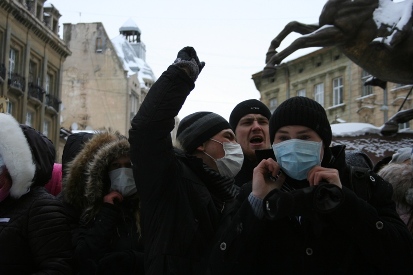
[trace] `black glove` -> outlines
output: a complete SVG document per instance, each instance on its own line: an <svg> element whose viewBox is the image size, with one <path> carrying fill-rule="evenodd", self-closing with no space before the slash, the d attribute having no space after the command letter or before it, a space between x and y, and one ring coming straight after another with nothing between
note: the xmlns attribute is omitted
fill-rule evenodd
<svg viewBox="0 0 413 275"><path fill-rule="evenodd" d="M205 62L200 62L198 57L197 56L195 49L192 47L186 46L188 47L185 47L179 51L176 59L174 62L174 64L182 68L185 68L191 78L195 81L205 65Z"/></svg>
<svg viewBox="0 0 413 275"><path fill-rule="evenodd" d="M335 210L342 203L344 194L340 188L332 184L323 183L316 186L308 187L294 190L290 192L284 192L277 189L272 190L264 199L263 208L264 206L264 214L268 219L273 220L279 219L288 216L305 216L310 217L315 213L329 213Z"/></svg>

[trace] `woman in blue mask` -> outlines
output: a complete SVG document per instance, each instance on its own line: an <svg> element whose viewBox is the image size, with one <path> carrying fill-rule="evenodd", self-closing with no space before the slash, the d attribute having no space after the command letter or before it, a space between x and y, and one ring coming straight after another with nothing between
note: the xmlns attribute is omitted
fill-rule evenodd
<svg viewBox="0 0 413 275"><path fill-rule="evenodd" d="M79 174L83 173L84 182L75 186L70 184L68 195L82 189L84 199L79 224L79 229L74 232L76 266L80 274L143 274L143 247L140 240L141 236L139 222L140 218L139 205L139 200L133 176L129 154L130 145L126 137L115 133L101 133L95 135L85 146L76 158L69 164L68 183L80 178ZM87 164L81 166L77 164L84 163L87 159Z"/></svg>
<svg viewBox="0 0 413 275"><path fill-rule="evenodd" d="M251 193L248 198L257 219L254 223L235 219L221 240L221 244L225 243L225 249L214 251L216 274L390 274L396 270L398 274L409 274L413 269L413 242L408 230L398 216L392 199L392 189L390 184L371 171L355 169L346 165L345 156L345 146L330 147L332 136L331 128L324 108L314 100L304 97L293 97L283 102L274 112L270 120L269 129L274 157L262 160L254 170Z"/></svg>

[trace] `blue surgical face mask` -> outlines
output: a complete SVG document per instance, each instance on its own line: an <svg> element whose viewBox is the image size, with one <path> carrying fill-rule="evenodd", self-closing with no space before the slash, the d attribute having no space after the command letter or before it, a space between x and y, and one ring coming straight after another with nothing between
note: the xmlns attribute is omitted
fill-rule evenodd
<svg viewBox="0 0 413 275"><path fill-rule="evenodd" d="M111 181L111 190L113 190L117 191L123 195L121 196L127 197L132 195L136 193L137 191L135 183L133 176L133 172L131 168L119 168L109 172L109 176Z"/></svg>
<svg viewBox="0 0 413 275"><path fill-rule="evenodd" d="M316 166L321 164L320 153L321 155L322 142L307 141L298 139L292 139L276 144L272 145L275 156L279 164L284 172L290 177L297 180L303 180L307 178L307 174L309 170Z"/></svg>

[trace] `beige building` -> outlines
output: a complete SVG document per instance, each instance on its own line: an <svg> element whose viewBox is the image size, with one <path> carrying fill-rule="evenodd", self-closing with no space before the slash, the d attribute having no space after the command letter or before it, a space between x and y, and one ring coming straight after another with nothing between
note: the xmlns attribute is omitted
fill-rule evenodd
<svg viewBox="0 0 413 275"><path fill-rule="evenodd" d="M62 64L70 53L64 42L58 36L60 13L52 4L48 4L43 0L1 0L0 5L0 112L7 112L11 114L21 123L29 125L48 136L51 141L56 145L60 143L60 112ZM55 147L59 156L59 145Z"/></svg>
<svg viewBox="0 0 413 275"><path fill-rule="evenodd" d="M296 59L280 64L274 76L266 79L261 79L261 71L252 76L256 87L260 93L262 101L273 111L283 101L294 96L304 96L317 100L326 110L330 123L349 122L361 122L370 123L376 126L380 126L399 110L412 85L404 86L394 83L387 83L385 88L369 86L364 86L364 82L370 77L368 73L351 61L336 48L331 47L320 49ZM413 108L410 95L403 105L402 110ZM400 126L400 128L409 128L409 123Z"/></svg>
<svg viewBox="0 0 413 275"><path fill-rule="evenodd" d="M63 37L72 54L63 65L63 82L61 126L72 131L96 131L109 129L116 130L125 135L129 132L131 118L135 115L148 91L155 79L151 69L146 63L145 59L146 51L145 45L140 41L141 32L133 21L129 20L120 28L120 35L111 40L108 36L102 23L90 23L64 24Z"/></svg>

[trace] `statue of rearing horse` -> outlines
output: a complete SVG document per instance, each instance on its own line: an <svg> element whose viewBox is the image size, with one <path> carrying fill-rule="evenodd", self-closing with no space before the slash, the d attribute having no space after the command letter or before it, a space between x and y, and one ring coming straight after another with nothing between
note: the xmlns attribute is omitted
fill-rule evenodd
<svg viewBox="0 0 413 275"><path fill-rule="evenodd" d="M403 84L413 84L413 47L412 24L412 0L395 3L390 0L328 0L321 13L318 25L303 24L295 21L288 23L278 36L272 41L266 56L266 65L263 72L263 77L275 75L276 66L289 55L301 48L336 46L350 59L372 75L382 80ZM303 34L285 49L278 53L276 51L283 39L292 32Z"/></svg>

